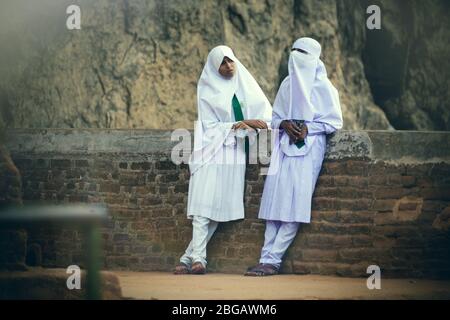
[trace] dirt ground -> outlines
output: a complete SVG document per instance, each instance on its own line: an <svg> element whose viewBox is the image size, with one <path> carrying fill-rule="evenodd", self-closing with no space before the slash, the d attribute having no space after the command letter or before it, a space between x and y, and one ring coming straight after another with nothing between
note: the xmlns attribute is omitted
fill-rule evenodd
<svg viewBox="0 0 450 320"><path fill-rule="evenodd" d="M156 272L129 272L113 271L119 278L123 296L127 298L142 299L156 299L167 300L172 299L207 300L236 299L240 300L253 299L273 299L277 300L306 299L438 299L450 299L450 281L444 281L417 279L381 279L381 289L369 290L366 285L367 278L349 278L313 275L282 275L260 278L249 277L233 274L181 275L174 275L170 273Z"/></svg>

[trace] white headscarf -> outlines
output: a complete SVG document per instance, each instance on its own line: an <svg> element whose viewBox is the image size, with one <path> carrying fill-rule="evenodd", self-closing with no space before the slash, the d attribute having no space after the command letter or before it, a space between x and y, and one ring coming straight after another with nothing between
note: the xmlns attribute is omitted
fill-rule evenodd
<svg viewBox="0 0 450 320"><path fill-rule="evenodd" d="M289 102L282 99L276 99L274 106L274 112L283 120L287 120L291 119L320 122L330 125L337 130L342 128L343 121L338 92L328 78L324 63L320 60L321 46L317 41L311 38L304 37L295 41L292 47L294 49L300 49L307 52L291 51L289 59L289 74L280 87L278 94L289 98ZM315 140L315 136L308 136L305 140L305 147L299 148L294 144L289 144L289 137L285 133L281 139L281 147L285 154L295 156L306 154ZM283 92L288 89L290 92Z"/></svg>
<svg viewBox="0 0 450 320"><path fill-rule="evenodd" d="M295 41L292 48L304 50L307 54L296 51L292 51L290 55L289 64L290 98L288 110L283 110L288 119L294 119L324 122L338 129L342 128L342 116L338 93L336 89L328 78L324 63L320 60L321 46L317 41L311 38L304 37Z"/></svg>
<svg viewBox="0 0 450 320"><path fill-rule="evenodd" d="M191 174L195 173L201 166L209 162L223 145L230 133L233 122L232 98L235 93L241 103L244 119L260 119L269 122L271 119L272 110L271 105L256 81L248 71L235 56L231 48L224 46L217 46L211 50L209 54L198 83L197 91L198 109L198 120L195 125L194 134L194 148L189 163ZM219 72L219 69L224 57L227 57L234 61L236 70L234 75L231 79L223 77Z"/></svg>

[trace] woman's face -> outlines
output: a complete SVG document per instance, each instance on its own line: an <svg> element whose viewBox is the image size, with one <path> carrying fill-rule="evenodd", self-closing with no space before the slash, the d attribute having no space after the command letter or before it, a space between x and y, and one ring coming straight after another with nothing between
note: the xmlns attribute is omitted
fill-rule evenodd
<svg viewBox="0 0 450 320"><path fill-rule="evenodd" d="M235 72L235 63L229 58L225 56L219 68L219 73L223 76L227 78L232 78Z"/></svg>

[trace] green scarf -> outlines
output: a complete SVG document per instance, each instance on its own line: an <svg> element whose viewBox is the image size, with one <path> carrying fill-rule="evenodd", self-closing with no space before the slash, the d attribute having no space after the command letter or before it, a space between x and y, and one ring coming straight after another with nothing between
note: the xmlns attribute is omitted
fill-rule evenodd
<svg viewBox="0 0 450 320"><path fill-rule="evenodd" d="M236 121L240 121L244 120L242 109L238 99L237 99L236 95L234 95L232 101L232 105L234 113L235 119ZM245 137L245 150L247 158L248 160L249 150L249 141L248 137Z"/></svg>

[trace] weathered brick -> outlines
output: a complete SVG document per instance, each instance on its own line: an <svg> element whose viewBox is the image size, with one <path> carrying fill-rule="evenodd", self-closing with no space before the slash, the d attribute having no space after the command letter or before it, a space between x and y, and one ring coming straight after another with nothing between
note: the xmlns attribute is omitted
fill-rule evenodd
<svg viewBox="0 0 450 320"><path fill-rule="evenodd" d="M368 247L372 246L372 237L369 235L353 235L352 238L352 242L353 246L355 246L360 247L358 246L364 247Z"/></svg>
<svg viewBox="0 0 450 320"><path fill-rule="evenodd" d="M157 183L158 187L157 189L157 193L160 195L164 195L169 193L170 187L169 189L170 184L164 183Z"/></svg>
<svg viewBox="0 0 450 320"><path fill-rule="evenodd" d="M119 193L120 191L120 185L116 183L100 183L99 193L100 192L115 193Z"/></svg>
<svg viewBox="0 0 450 320"><path fill-rule="evenodd" d="M345 175L347 174L346 167L344 162L332 161L324 161L322 166L322 170L323 170L325 174L334 176L339 175Z"/></svg>
<svg viewBox="0 0 450 320"><path fill-rule="evenodd" d="M340 235L320 234L309 234L306 236L307 246L313 248L327 248L344 246L348 246L352 244L352 240L351 236L347 235Z"/></svg>
<svg viewBox="0 0 450 320"><path fill-rule="evenodd" d="M161 174L157 175L156 181L159 182L168 183L181 181L178 173L174 172L174 173Z"/></svg>
<svg viewBox="0 0 450 320"><path fill-rule="evenodd" d="M335 200L334 198L316 197L312 199L312 207L316 210L325 210L334 209L336 208L335 204Z"/></svg>
<svg viewBox="0 0 450 320"><path fill-rule="evenodd" d="M341 199L337 198L334 202L335 204L335 208L339 210L366 210L370 208L372 201L368 199L357 199L357 201L354 200L356 199Z"/></svg>
<svg viewBox="0 0 450 320"><path fill-rule="evenodd" d="M402 176L401 181L402 179L402 185L405 187L412 187L416 185L416 177L412 176Z"/></svg>
<svg viewBox="0 0 450 320"><path fill-rule="evenodd" d="M337 212L335 210L329 211L322 211L312 210L311 215L311 219L315 221L319 221L338 222L339 220L337 216Z"/></svg>
<svg viewBox="0 0 450 320"><path fill-rule="evenodd" d="M156 227L157 228L175 227L175 223L174 219L170 218L160 218L154 222Z"/></svg>
<svg viewBox="0 0 450 320"><path fill-rule="evenodd" d="M154 185L150 185L146 184L148 185L133 187L132 192L133 193L140 195L156 194L156 186Z"/></svg>
<svg viewBox="0 0 450 320"><path fill-rule="evenodd" d="M374 219L375 213L370 211L346 211L340 210L338 211L337 212L337 221L341 223L372 223Z"/></svg>
<svg viewBox="0 0 450 320"><path fill-rule="evenodd" d="M252 182L260 180L260 174L259 170L255 169L249 169L247 168L245 175L246 180Z"/></svg>
<svg viewBox="0 0 450 320"><path fill-rule="evenodd" d="M337 223L323 222L311 221L310 225L313 232L320 233L325 233L337 235L354 234L367 234L371 231L367 224L343 224Z"/></svg>
<svg viewBox="0 0 450 320"><path fill-rule="evenodd" d="M52 159L51 162L51 168L59 168L57 169L64 168L70 168L71 166L71 160L65 159Z"/></svg>
<svg viewBox="0 0 450 320"><path fill-rule="evenodd" d="M386 185L388 180L386 176L382 175L376 175L374 176L369 176L368 181L368 183L369 187L374 186L384 186Z"/></svg>
<svg viewBox="0 0 450 320"><path fill-rule="evenodd" d="M168 195L165 201L167 203L173 205L177 204L184 203L186 195L185 194L177 193L179 194Z"/></svg>
<svg viewBox="0 0 450 320"><path fill-rule="evenodd" d="M171 161L158 161L160 162L156 162L155 167L158 170L176 170L178 166Z"/></svg>
<svg viewBox="0 0 450 320"><path fill-rule="evenodd" d="M69 195L69 201L72 202L77 202L84 203L88 202L88 196L86 195L79 194Z"/></svg>
<svg viewBox="0 0 450 320"><path fill-rule="evenodd" d="M367 177L353 176L349 176L348 179L348 186L358 188L368 188L369 182L369 178Z"/></svg>
<svg viewBox="0 0 450 320"><path fill-rule="evenodd" d="M126 199L120 196L112 195L105 195L107 196L103 197L103 201L104 201L109 204L114 205L123 205L126 203Z"/></svg>
<svg viewBox="0 0 450 320"><path fill-rule="evenodd" d="M403 188L401 187L383 187L381 188L376 188L373 192L373 194L374 198L379 199L398 199L402 197L407 194Z"/></svg>
<svg viewBox="0 0 450 320"><path fill-rule="evenodd" d="M398 222L398 220L394 215L392 211L388 212L379 212L375 213L374 222L377 225L384 225L397 224Z"/></svg>
<svg viewBox="0 0 450 320"><path fill-rule="evenodd" d="M262 184L254 184L250 185L251 187L251 192L252 194L256 194L261 195L263 191L264 187L264 185Z"/></svg>
<svg viewBox="0 0 450 320"><path fill-rule="evenodd" d="M371 209L376 210L380 212L392 211L395 205L396 201L397 200L375 200L372 205Z"/></svg>
<svg viewBox="0 0 450 320"><path fill-rule="evenodd" d="M352 160L348 160L346 161L345 162L345 170L346 174L353 176L357 176L364 177L368 175L369 163L366 161Z"/></svg>
<svg viewBox="0 0 450 320"><path fill-rule="evenodd" d="M89 167L89 164L88 160L75 160L75 166L81 168Z"/></svg>
<svg viewBox="0 0 450 320"><path fill-rule="evenodd" d="M431 200L441 200L450 201L450 187L446 186L448 187L438 188L423 188L420 190L420 194L424 199Z"/></svg>
<svg viewBox="0 0 450 320"><path fill-rule="evenodd" d="M119 168L122 169L128 169L128 163L126 162L120 162L119 164Z"/></svg>
<svg viewBox="0 0 450 320"><path fill-rule="evenodd" d="M119 184L121 185L136 186L140 186L145 185L145 176L141 174L138 173L122 172L119 175Z"/></svg>
<svg viewBox="0 0 450 320"><path fill-rule="evenodd" d="M337 257L337 250L331 250L311 249L305 249L303 250L302 251L302 260L307 261L336 261Z"/></svg>
<svg viewBox="0 0 450 320"><path fill-rule="evenodd" d="M319 267L318 267L320 263L315 263L302 261L294 260L292 264L292 272L295 274L301 274L318 273Z"/></svg>
<svg viewBox="0 0 450 320"><path fill-rule="evenodd" d="M416 201L412 202L402 202L400 203L398 208L400 211L409 210L416 210L420 204Z"/></svg>
<svg viewBox="0 0 450 320"><path fill-rule="evenodd" d="M128 241L129 239L129 234L127 234L115 233L113 237L113 240L116 241Z"/></svg>
<svg viewBox="0 0 450 320"><path fill-rule="evenodd" d="M248 197L245 197L249 199L249 201L247 203L250 205L255 205L259 206L261 201L261 197L257 196L252 196Z"/></svg>
<svg viewBox="0 0 450 320"><path fill-rule="evenodd" d="M31 159L18 158L14 158L13 160L15 165L19 170L20 171L24 170L31 167L33 163L33 160Z"/></svg>
<svg viewBox="0 0 450 320"><path fill-rule="evenodd" d="M162 201L161 197L157 196L149 195L142 199L140 203L143 206L149 206L158 205L162 203Z"/></svg>
<svg viewBox="0 0 450 320"><path fill-rule="evenodd" d="M95 159L93 163L92 167L99 169L108 170L110 170L115 167L115 165L113 161L109 160L99 159Z"/></svg>
<svg viewBox="0 0 450 320"><path fill-rule="evenodd" d="M335 186L334 180L335 178L334 176L326 175L320 175L318 178L316 185L316 187L331 187Z"/></svg>
<svg viewBox="0 0 450 320"><path fill-rule="evenodd" d="M237 250L235 248L229 247L231 248L226 248L226 254L225 252L226 257L233 258L237 257Z"/></svg>
<svg viewBox="0 0 450 320"><path fill-rule="evenodd" d="M337 261L341 262L348 261L348 262L353 261L360 261L369 260L378 261L382 261L391 255L390 251L382 249L374 248L349 248L347 249L340 249Z"/></svg>
<svg viewBox="0 0 450 320"><path fill-rule="evenodd" d="M389 226L375 226L373 229L373 233L379 235L383 235L388 238L410 237L414 238L418 235L416 227L413 226L415 225L391 225Z"/></svg>
<svg viewBox="0 0 450 320"><path fill-rule="evenodd" d="M341 188L337 188L337 191L335 196L340 199L358 199L365 198L367 199L372 197L372 193L368 190L363 188L347 187L339 187Z"/></svg>
<svg viewBox="0 0 450 320"><path fill-rule="evenodd" d="M142 261L143 264L152 265L160 265L164 262L163 257L157 256L146 256Z"/></svg>
<svg viewBox="0 0 450 320"><path fill-rule="evenodd" d="M333 187L316 187L314 191L314 197L336 197L337 195L337 188Z"/></svg>
<svg viewBox="0 0 450 320"><path fill-rule="evenodd" d="M174 192L181 193L187 193L189 188L189 185L187 184L183 184L181 185L179 184L174 187Z"/></svg>
<svg viewBox="0 0 450 320"><path fill-rule="evenodd" d="M147 222L132 222L130 226L131 230L150 230L151 228L151 224Z"/></svg>
<svg viewBox="0 0 450 320"><path fill-rule="evenodd" d="M130 166L131 170L147 170L151 169L151 163L149 162L132 162Z"/></svg>
<svg viewBox="0 0 450 320"><path fill-rule="evenodd" d="M34 168L39 169L44 169L49 168L50 164L50 163L49 159L35 159L33 165ZM15 163L16 165L18 164L16 163Z"/></svg>
<svg viewBox="0 0 450 320"><path fill-rule="evenodd" d="M173 211L172 207L154 207L147 210L147 211L152 217L156 219L164 217L172 217L173 215Z"/></svg>

